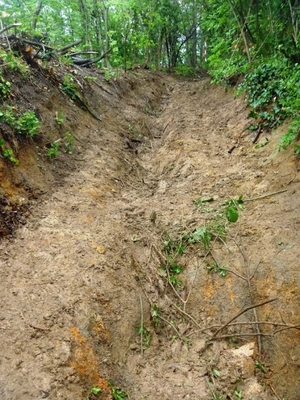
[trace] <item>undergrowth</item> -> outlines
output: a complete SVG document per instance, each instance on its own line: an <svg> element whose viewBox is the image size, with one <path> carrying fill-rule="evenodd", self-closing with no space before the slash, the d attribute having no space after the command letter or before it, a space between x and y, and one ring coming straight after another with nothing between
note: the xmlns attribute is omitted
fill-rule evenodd
<svg viewBox="0 0 300 400"><path fill-rule="evenodd" d="M294 153L299 156L300 154L300 148L299 144L295 143L299 138L300 120L300 65L287 60L282 54L276 54L276 57L270 57L267 59L260 59L251 63L247 63L244 57L241 57L238 53L232 56L229 61L215 59L217 52L209 57L209 72L211 73L213 82L223 82L229 85L235 85L242 80L237 87L237 94L245 93L247 103L252 108L248 116L255 119L256 123L251 126L249 130L260 130L269 131L277 127L286 119L290 119L290 124L285 136L284 134L278 144L278 150L285 149L292 144L294 144Z"/></svg>
<svg viewBox="0 0 300 400"><path fill-rule="evenodd" d="M251 127L254 129L259 129L269 130L276 127L283 122L286 118L290 118L291 122L287 132L281 139L278 145L279 150L285 149L299 138L300 116L299 117L300 103L300 67L297 63L293 65L285 59L271 60L263 64L260 64L245 75L243 83L239 87L239 91L244 91L246 94L247 101L251 108L249 116L256 119L258 125ZM295 154L299 153L299 146L295 145Z"/></svg>
<svg viewBox="0 0 300 400"><path fill-rule="evenodd" d="M213 198L205 199L198 198L194 202L195 206L203 213L210 213L207 223L189 231L181 233L175 236L166 233L163 243L166 262L164 266L160 268L159 272L161 276L167 277L169 282L178 293L184 289L184 283L179 276L184 270L181 262L189 247L198 247L207 255L210 253L215 242L218 241L225 243L230 223L236 223L240 215L240 210L244 210L244 205L243 196L225 201L222 206L215 209L207 207L207 203L213 201ZM207 264L208 272L218 272L222 277L226 276L226 267L218 265L216 261Z"/></svg>

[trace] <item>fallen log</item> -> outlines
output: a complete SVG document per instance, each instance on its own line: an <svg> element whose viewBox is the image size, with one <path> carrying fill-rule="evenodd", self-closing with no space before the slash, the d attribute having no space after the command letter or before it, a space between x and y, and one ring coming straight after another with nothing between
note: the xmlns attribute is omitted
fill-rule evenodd
<svg viewBox="0 0 300 400"><path fill-rule="evenodd" d="M82 41L82 39L78 39L78 40L61 48L62 49L57 49L57 52L62 55L66 54L69 48L73 47L81 43Z"/></svg>
<svg viewBox="0 0 300 400"><path fill-rule="evenodd" d="M101 60L101 59L105 58L105 56L112 50L110 49L108 50L100 56L94 59L90 60L83 64L81 64L82 67L86 67Z"/></svg>

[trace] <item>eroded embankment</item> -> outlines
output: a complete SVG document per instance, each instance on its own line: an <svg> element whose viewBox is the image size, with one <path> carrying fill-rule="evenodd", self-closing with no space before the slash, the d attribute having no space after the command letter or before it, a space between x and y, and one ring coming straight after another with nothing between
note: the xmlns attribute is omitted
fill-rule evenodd
<svg viewBox="0 0 300 400"><path fill-rule="evenodd" d="M241 392L244 399L271 399L253 375L261 374L281 396L297 400L297 330L288 329L270 337L262 337L260 354L250 349L248 355L232 353L231 348L239 347L279 328L297 324L299 236L296 214L299 205L296 190L299 184L296 163L289 154L275 154L276 135L268 136L270 145L254 149L247 131L247 111L242 99L235 99L220 88L211 86L207 79L185 82L155 74L135 72L110 85L103 82L89 93L89 101L102 116L102 122L98 123L84 113L76 116L80 153L74 155L77 169L68 173L64 180L35 207L26 225L18 230L13 240L4 240L1 245L1 305L3 358L0 366L2 399L43 397L69 399L86 397L93 385L101 386L101 399L110 399L107 381L111 380L126 389L132 399L210 399L214 396L236 396ZM274 192L278 193L246 202L237 224L229 224L223 218L224 203L241 195L248 199ZM217 331L247 306L249 310L229 328ZM257 308L256 317L251 307L277 297L278 301ZM230 340L215 340L207 347L208 339L228 335ZM207 232L211 235L208 243L202 240ZM208 203L200 200L213 199Z"/></svg>

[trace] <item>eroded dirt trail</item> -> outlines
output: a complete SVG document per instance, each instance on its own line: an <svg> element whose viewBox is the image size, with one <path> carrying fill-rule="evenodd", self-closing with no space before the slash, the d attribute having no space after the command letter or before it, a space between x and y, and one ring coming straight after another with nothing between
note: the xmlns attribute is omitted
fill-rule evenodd
<svg viewBox="0 0 300 400"><path fill-rule="evenodd" d="M4 240L1 245L1 332L2 354L0 368L0 399L85 399L93 385L102 387L101 399L110 399L106 379L127 390L131 400L177 399L208 400L215 394L233 396L237 387L242 391L244 399L274 399L256 380L252 357L234 359L230 349L235 346L227 341L214 341L205 349L206 339L214 334L213 326L224 324L245 307L278 297L278 301L257 309L258 320L298 325L299 291L299 198L296 191L299 186L298 165L289 153L274 153L280 132L268 137L270 145L255 150L245 129L249 123L244 101L209 84L209 80L183 81L157 75L143 80L131 77L127 88L118 87L102 112L103 122L98 126L92 121L80 137L86 144L78 159L78 166L53 193L38 204L26 225L18 230L13 240ZM167 256L163 251L163 242L207 226L226 200L242 195L247 199L284 190L288 191L246 203L238 223L229 227L227 241L216 241L210 253L195 244L177 258L184 271L179 275L183 285L178 292L169 284L164 265ZM266 373L262 376L282 396L296 400L300 390L298 371L300 356L298 330L287 329L273 338L262 338L261 359ZM235 347L257 339L249 334L255 332L256 325L237 325L222 333L238 337ZM219 273L209 273L207 268L213 261L235 272L222 277ZM214 198L207 207L195 207L195 199ZM260 332L271 333L278 326L270 323L270 328L260 325ZM254 322L254 314L246 313L241 320ZM143 325L143 338L137 332Z"/></svg>

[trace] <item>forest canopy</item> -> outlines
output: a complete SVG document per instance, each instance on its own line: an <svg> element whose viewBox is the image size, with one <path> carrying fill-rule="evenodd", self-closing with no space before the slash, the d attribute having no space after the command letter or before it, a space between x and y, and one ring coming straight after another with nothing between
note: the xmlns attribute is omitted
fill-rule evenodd
<svg viewBox="0 0 300 400"><path fill-rule="evenodd" d="M259 122L258 126L269 129L274 127L287 117L291 117L295 121L293 132L281 146L285 147L299 137L300 75L299 24L300 0L126 0L7 0L0 2L0 34L6 26L14 26L11 30L5 32L2 36L14 31L20 35L30 35L47 45L60 48L70 43L79 43L77 49L91 57L99 55L98 68L120 68L124 70L137 66L154 69L160 69L191 76L202 69L206 69L214 81L234 85L240 83L239 88L247 93L248 102L252 108L252 114Z"/></svg>
<svg viewBox="0 0 300 400"><path fill-rule="evenodd" d="M167 68L171 70L182 67L193 68L203 65L210 69L217 75L222 73L228 76L237 71L243 72L249 63L259 63L262 58L278 56L295 63L300 61L299 42L299 0L143 0L46 0L8 0L0 2L2 26L20 22L22 31L43 35L45 40L61 46L82 38L81 49L94 50L104 53L110 48L109 63L116 68L138 64L146 65L153 68Z"/></svg>

